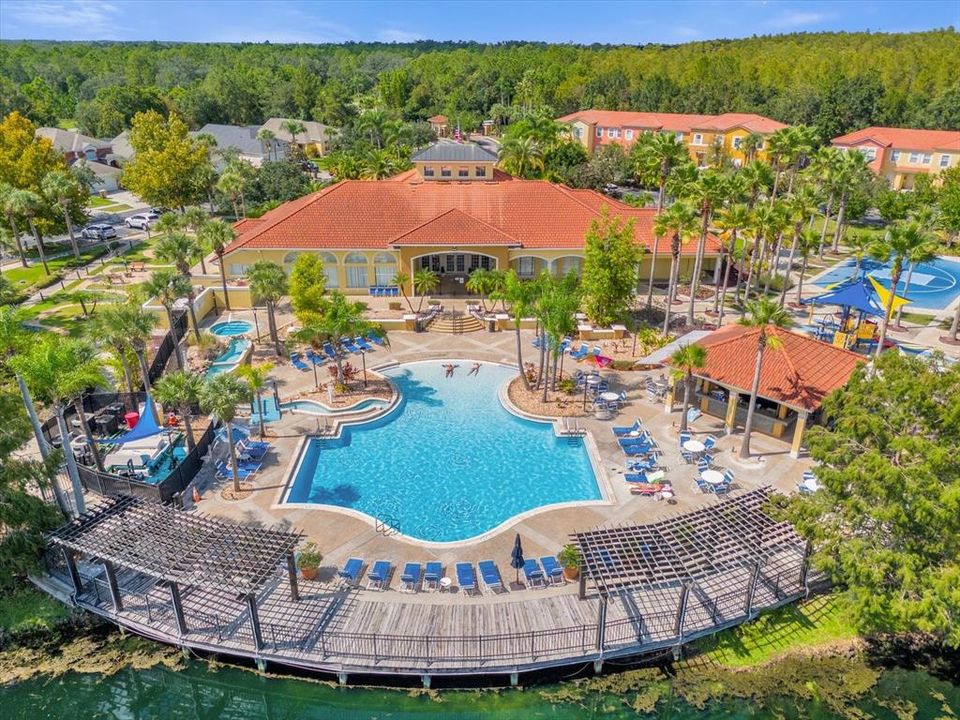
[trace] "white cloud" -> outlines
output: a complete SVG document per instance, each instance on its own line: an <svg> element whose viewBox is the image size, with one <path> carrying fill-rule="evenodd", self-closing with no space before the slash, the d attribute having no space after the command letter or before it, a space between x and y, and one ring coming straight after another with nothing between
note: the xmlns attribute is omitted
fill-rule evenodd
<svg viewBox="0 0 960 720"><path fill-rule="evenodd" d="M3 3L3 16L15 27L31 30L45 27L68 28L75 28L79 37L89 37L93 34L112 32L118 29L116 21L120 13L120 8L113 4L96 0L39 1L27 2L16 0L9 0Z"/></svg>
<svg viewBox="0 0 960 720"><path fill-rule="evenodd" d="M379 40L385 42L408 43L422 39L422 35L418 33L406 31L398 28L385 28L376 33Z"/></svg>
<svg viewBox="0 0 960 720"><path fill-rule="evenodd" d="M766 24L771 27L781 29L792 29L805 27L823 22L832 18L834 16L824 13L795 11L782 14L770 20Z"/></svg>

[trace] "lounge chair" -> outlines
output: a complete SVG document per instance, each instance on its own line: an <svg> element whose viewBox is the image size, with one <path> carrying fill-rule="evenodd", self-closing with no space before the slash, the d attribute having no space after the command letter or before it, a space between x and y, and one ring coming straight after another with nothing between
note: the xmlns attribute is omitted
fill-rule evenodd
<svg viewBox="0 0 960 720"><path fill-rule="evenodd" d="M354 344L366 351L370 352L375 351L375 347L369 343L361 336L357 336L354 340Z"/></svg>
<svg viewBox="0 0 960 720"><path fill-rule="evenodd" d="M442 563L433 561L426 563L423 578L423 585L424 589L435 590L440 587L439 583L443 575L443 570Z"/></svg>
<svg viewBox="0 0 960 720"><path fill-rule="evenodd" d="M401 577L401 581L399 591L404 592L416 592L421 578L421 564L414 562L409 562L405 564Z"/></svg>
<svg viewBox="0 0 960 720"><path fill-rule="evenodd" d="M554 556L544 556L539 559L542 566L546 577L551 583L559 585L565 584L564 573L562 567Z"/></svg>
<svg viewBox="0 0 960 720"><path fill-rule="evenodd" d="M272 446L268 441L257 441L253 440L248 436L247 436L240 439L236 444L237 449L248 450L254 449L266 451Z"/></svg>
<svg viewBox="0 0 960 720"><path fill-rule="evenodd" d="M710 435L705 438L703 442L705 447L705 449L709 450L715 447L717 443L717 439L714 435Z"/></svg>
<svg viewBox="0 0 960 720"><path fill-rule="evenodd" d="M485 560L477 563L477 565L483 584L489 589L495 592L502 592L505 590L499 570L493 560Z"/></svg>
<svg viewBox="0 0 960 720"><path fill-rule="evenodd" d="M593 356L598 357L602 355L602 348L599 346L594 346L591 351L591 352Z"/></svg>
<svg viewBox="0 0 960 720"><path fill-rule="evenodd" d="M639 433L643 431L643 426L641 420L637 419L632 426L616 426L612 427L613 434L619 437L626 436L633 432Z"/></svg>
<svg viewBox="0 0 960 720"><path fill-rule="evenodd" d="M625 473L623 477L626 482L630 483L645 484L649 482L646 474L642 472L637 473Z"/></svg>
<svg viewBox="0 0 960 720"><path fill-rule="evenodd" d="M476 575L472 563L461 562L456 564L456 572L457 582L460 589L469 594L478 592L477 586Z"/></svg>
<svg viewBox="0 0 960 720"><path fill-rule="evenodd" d="M546 587L545 577L536 559L530 558L525 560L523 567L523 572L526 580L529 587L534 588L539 588Z"/></svg>
<svg viewBox="0 0 960 720"><path fill-rule="evenodd" d="M330 342L323 343L322 350L327 356L330 360L336 360L337 354L333 346Z"/></svg>
<svg viewBox="0 0 960 720"><path fill-rule="evenodd" d="M341 339L340 344L344 349L353 354L357 354L361 352L361 349L354 344L349 338L344 338L346 339Z"/></svg>
<svg viewBox="0 0 960 720"><path fill-rule="evenodd" d="M349 584L356 585L359 580L364 564L363 560L358 558L350 558L345 564L342 570L338 571L338 576Z"/></svg>
<svg viewBox="0 0 960 720"><path fill-rule="evenodd" d="M308 371L310 370L309 366L300 359L299 356L291 356L291 361L294 367L301 371Z"/></svg>
<svg viewBox="0 0 960 720"><path fill-rule="evenodd" d="M259 462L255 466L245 464L242 462L238 461L237 475L240 480L246 479L256 473L259 468ZM222 461L218 461L216 465L216 473L219 478L224 479L233 479L233 474L232 469L230 465Z"/></svg>
<svg viewBox="0 0 960 720"><path fill-rule="evenodd" d="M585 344L581 344L580 348L576 350L570 352L570 357L575 360L579 361L586 357L589 353L589 349Z"/></svg>
<svg viewBox="0 0 960 720"><path fill-rule="evenodd" d="M383 338L377 335L370 333L372 334L368 334L367 339L373 342L374 344L382 346L385 342Z"/></svg>
<svg viewBox="0 0 960 720"><path fill-rule="evenodd" d="M374 563L373 567L367 575L367 588L370 590L376 590L381 591L385 589L389 581L392 570L392 565L389 561L379 560Z"/></svg>

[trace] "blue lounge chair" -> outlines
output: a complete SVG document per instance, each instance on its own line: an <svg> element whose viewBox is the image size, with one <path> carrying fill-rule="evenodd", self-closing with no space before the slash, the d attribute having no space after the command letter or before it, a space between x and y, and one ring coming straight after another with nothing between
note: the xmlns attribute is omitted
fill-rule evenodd
<svg viewBox="0 0 960 720"><path fill-rule="evenodd" d="M689 432L680 432L678 439L679 443L681 446L686 442L690 440L692 436Z"/></svg>
<svg viewBox="0 0 960 720"><path fill-rule="evenodd" d="M589 350L585 344L581 344L580 348L576 350L570 352L570 357L575 360L579 361L586 357L589 353Z"/></svg>
<svg viewBox="0 0 960 720"><path fill-rule="evenodd" d="M632 426L616 426L612 427L612 431L617 437L628 435L632 432L642 432L643 428L642 423L638 418Z"/></svg>
<svg viewBox="0 0 960 720"><path fill-rule="evenodd" d="M254 459L260 459L269 451L270 447L269 443L259 444L255 444L248 442L241 442L236 445L236 449L238 453L248 456Z"/></svg>
<svg viewBox="0 0 960 720"><path fill-rule="evenodd" d="M236 444L237 448L242 448L246 449L251 448L261 449L265 450L271 447L270 443L266 441L258 441L252 440L248 435L240 439Z"/></svg>
<svg viewBox="0 0 960 720"><path fill-rule="evenodd" d="M545 587L546 585L544 574L540 568L537 560L533 558L525 559L523 567L523 572L528 585L531 588Z"/></svg>
<svg viewBox="0 0 960 720"><path fill-rule="evenodd" d="M704 440L704 445L707 450L709 450L715 447L717 443L717 438L712 435L708 435Z"/></svg>
<svg viewBox="0 0 960 720"><path fill-rule="evenodd" d="M638 473L624 473L624 481L632 483L638 483L645 484L649 482L649 481L645 473L642 472Z"/></svg>
<svg viewBox="0 0 960 720"><path fill-rule="evenodd" d="M598 357L602 355L602 348L599 346L594 346L592 349L591 353L596 357Z"/></svg>
<svg viewBox="0 0 960 720"><path fill-rule="evenodd" d="M357 336L354 340L355 345L356 345L365 351L371 352L375 350L375 347L369 343L361 336Z"/></svg>
<svg viewBox="0 0 960 720"><path fill-rule="evenodd" d="M732 484L734 480L734 475L731 469L726 469L723 474L723 478L724 484L728 486Z"/></svg>
<svg viewBox="0 0 960 720"><path fill-rule="evenodd" d="M423 585L425 589L430 589L435 590L439 588L439 582L443 575L443 570L442 563L438 562L427 562L423 576Z"/></svg>
<svg viewBox="0 0 960 720"><path fill-rule="evenodd" d="M503 592L505 589L503 585L500 573L495 563L491 560L479 561L477 565L482 581L487 588L495 592Z"/></svg>
<svg viewBox="0 0 960 720"><path fill-rule="evenodd" d="M392 570L392 565L389 561L379 560L374 563L373 567L367 575L367 588L371 590L376 590L381 591L385 589L389 581Z"/></svg>
<svg viewBox="0 0 960 720"><path fill-rule="evenodd" d="M401 581L399 591L404 592L416 592L421 578L421 564L414 562L409 562L405 564L401 577Z"/></svg>
<svg viewBox="0 0 960 720"><path fill-rule="evenodd" d="M540 558L540 562L543 568L545 575L551 583L561 585L565 583L563 568L554 556L544 556Z"/></svg>
<svg viewBox="0 0 960 720"><path fill-rule="evenodd" d="M353 354L357 354L361 352L361 349L354 344L349 338L341 339L340 344L344 349Z"/></svg>
<svg viewBox="0 0 960 720"><path fill-rule="evenodd" d="M317 353L311 348L306 351L306 355L307 359L311 361L315 365L321 365L328 361L327 359Z"/></svg>
<svg viewBox="0 0 960 720"><path fill-rule="evenodd" d="M382 346L385 342L383 338L374 334L368 334L367 339L371 341L377 345L381 345Z"/></svg>
<svg viewBox="0 0 960 720"><path fill-rule="evenodd" d="M237 466L237 475L240 480L247 479L257 472L260 466L259 461L255 464L251 464L238 460ZM222 479L233 479L233 474L231 465L223 461L218 461L216 466L217 476Z"/></svg>
<svg viewBox="0 0 960 720"><path fill-rule="evenodd" d="M294 367L301 371L309 371L310 369L308 365L301 360L299 356L292 356L291 361Z"/></svg>
<svg viewBox="0 0 960 720"><path fill-rule="evenodd" d="M461 562L456 564L456 570L457 582L460 589L469 594L477 592L477 588L476 575L472 563Z"/></svg>
<svg viewBox="0 0 960 720"><path fill-rule="evenodd" d="M337 354L333 346L330 342L325 342L322 347L323 351L327 356L330 360L336 360Z"/></svg>
<svg viewBox="0 0 960 720"><path fill-rule="evenodd" d="M358 558L349 558L343 569L338 572L338 576L346 582L355 585L358 581L364 566L363 560Z"/></svg>

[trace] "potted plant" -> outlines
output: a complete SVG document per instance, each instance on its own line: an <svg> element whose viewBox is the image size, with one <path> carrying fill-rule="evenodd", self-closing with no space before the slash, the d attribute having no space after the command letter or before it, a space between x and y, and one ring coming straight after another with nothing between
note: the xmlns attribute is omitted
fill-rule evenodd
<svg viewBox="0 0 960 720"><path fill-rule="evenodd" d="M581 565L580 553L574 544L566 544L558 554L558 560L564 570L564 576L569 580L574 581L578 579Z"/></svg>
<svg viewBox="0 0 960 720"><path fill-rule="evenodd" d="M313 580L316 576L323 557L321 553L314 542L310 541L299 552L297 558L297 565L304 580Z"/></svg>

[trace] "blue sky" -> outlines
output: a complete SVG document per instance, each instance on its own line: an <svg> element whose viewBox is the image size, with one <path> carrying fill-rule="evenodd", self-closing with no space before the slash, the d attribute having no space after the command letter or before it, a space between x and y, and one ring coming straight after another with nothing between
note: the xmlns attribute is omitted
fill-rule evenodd
<svg viewBox="0 0 960 720"><path fill-rule="evenodd" d="M766 0L663 2L604 1L536 2L486 0L482 2L447 0L443 2L328 2L233 0L0 0L0 39L145 40L284 42L407 41L418 39L491 41L514 40L590 43L674 43L706 39L825 30L915 31L960 24L960 0L854 0L823 2L801 2Z"/></svg>

